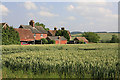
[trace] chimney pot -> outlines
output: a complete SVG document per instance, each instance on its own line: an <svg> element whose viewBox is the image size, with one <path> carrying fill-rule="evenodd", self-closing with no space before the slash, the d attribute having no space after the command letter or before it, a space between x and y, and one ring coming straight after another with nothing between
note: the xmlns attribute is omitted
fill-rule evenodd
<svg viewBox="0 0 120 80"><path fill-rule="evenodd" d="M61 30L65 30L64 26L63 28L62 26Z"/></svg>
<svg viewBox="0 0 120 80"><path fill-rule="evenodd" d="M30 20L29 25L32 25L30 26L34 27L34 22L35 24L34 20Z"/></svg>
<svg viewBox="0 0 120 80"><path fill-rule="evenodd" d="M54 30L57 30L57 27L54 27Z"/></svg>

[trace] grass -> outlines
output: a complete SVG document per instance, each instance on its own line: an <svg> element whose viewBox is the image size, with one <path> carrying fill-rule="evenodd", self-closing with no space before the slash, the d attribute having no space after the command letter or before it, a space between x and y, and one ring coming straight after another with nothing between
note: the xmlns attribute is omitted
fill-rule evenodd
<svg viewBox="0 0 120 80"><path fill-rule="evenodd" d="M116 69L116 65L118 62L118 44L116 43L96 43L94 44L83 44L57 45L28 45L24 46L18 45L4 45L2 49L3 53L2 57L3 59L3 78L59 78L62 70L63 72L64 73L60 76L64 77L65 71L67 68L72 67L68 70L73 70L71 71L70 72L75 76L71 76L74 78L79 76L74 75L80 70L79 68L81 68L83 74L85 71L84 77L88 78L92 77L91 74L93 72L97 72L100 70L104 72L109 73L110 70L111 72L111 69L117 73ZM30 65L29 70L26 70L26 65ZM42 67L43 73L42 71L42 75L39 71L42 69L39 67ZM5 64L6 62L9 63L8 68ZM92 71L92 69L96 69L97 66L97 71ZM69 72L68 72L66 76L67 77L69 77ZM36 69L38 69L33 71L32 68ZM66 67L66 62L69 65L67 66ZM38 65L36 67L32 66L34 65ZM48 73L49 69L50 68L50 73ZM56 68L58 64L59 64L58 68ZM76 66L78 66L78 70L76 67ZM105 70L102 69L106 68L105 69ZM58 71L59 69L60 71L60 72ZM15 67L18 66L20 67ZM92 68L91 67L89 66L92 66ZM116 77L118 76L117 74ZM50 67L48 67L49 65ZM75 72L74 70L75 68ZM21 62L22 61L24 62ZM40 65L42 66L39 66ZM70 66L71 65L73 66Z"/></svg>

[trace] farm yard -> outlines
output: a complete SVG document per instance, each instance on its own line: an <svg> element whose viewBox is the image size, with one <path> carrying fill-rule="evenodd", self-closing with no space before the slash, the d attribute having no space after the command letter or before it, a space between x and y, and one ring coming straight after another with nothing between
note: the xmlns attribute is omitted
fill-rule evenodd
<svg viewBox="0 0 120 80"><path fill-rule="evenodd" d="M120 63L118 60L118 44L116 43L94 43L92 44L69 44L57 45L53 44L45 45L5 45L2 46L2 54L3 52L2 58L3 70L2 72L3 78L119 78L120 74L120 69L119 71Z"/></svg>

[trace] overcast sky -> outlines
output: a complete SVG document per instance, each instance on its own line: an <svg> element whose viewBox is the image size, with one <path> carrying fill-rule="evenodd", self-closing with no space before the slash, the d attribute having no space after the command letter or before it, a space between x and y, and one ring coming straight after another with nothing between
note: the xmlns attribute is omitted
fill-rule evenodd
<svg viewBox="0 0 120 80"><path fill-rule="evenodd" d="M59 30L59 28L64 26L67 29L71 31L118 31L118 3L116 2L108 2L104 0L101 2L29 2L2 2L2 6L1 4L2 10L2 22L4 22L8 23L8 25L18 28L20 24L27 25L28 25L28 23L32 18L35 22L39 22L45 24L48 28L52 29L56 26Z"/></svg>

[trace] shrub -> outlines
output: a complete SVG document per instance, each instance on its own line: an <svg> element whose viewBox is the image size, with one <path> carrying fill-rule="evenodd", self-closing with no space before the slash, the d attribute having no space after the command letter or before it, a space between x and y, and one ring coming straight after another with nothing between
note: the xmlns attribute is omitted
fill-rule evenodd
<svg viewBox="0 0 120 80"><path fill-rule="evenodd" d="M48 43L51 44L55 44L55 40L49 40Z"/></svg>
<svg viewBox="0 0 120 80"><path fill-rule="evenodd" d="M84 41L79 41L79 44L85 44Z"/></svg>
<svg viewBox="0 0 120 80"><path fill-rule="evenodd" d="M112 37L110 41L112 43L118 43L119 41L119 40L116 35L112 35Z"/></svg>
<svg viewBox="0 0 120 80"><path fill-rule="evenodd" d="M39 41L43 43L41 44L47 44L48 43L47 39L43 38Z"/></svg>
<svg viewBox="0 0 120 80"><path fill-rule="evenodd" d="M7 45L16 44L20 44L20 40L19 33L16 31L15 31L13 27L6 27L8 28L3 29L5 28L2 28L2 45Z"/></svg>

